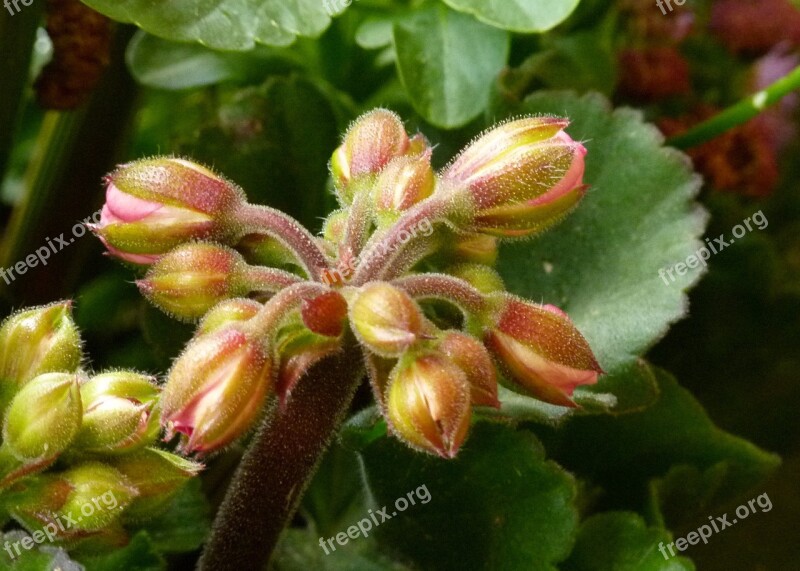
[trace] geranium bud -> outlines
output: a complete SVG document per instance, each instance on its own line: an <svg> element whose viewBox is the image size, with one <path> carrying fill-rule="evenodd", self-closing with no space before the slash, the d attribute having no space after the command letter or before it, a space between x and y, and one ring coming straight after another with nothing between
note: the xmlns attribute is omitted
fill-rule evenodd
<svg viewBox="0 0 800 571"><path fill-rule="evenodd" d="M211 243L188 243L180 246L161 257L150 267L145 278L136 282L142 294L153 304L164 311L180 319L193 320L200 318L212 307L224 299L246 295L250 291L246 282L247 265L239 253L227 247Z"/></svg>
<svg viewBox="0 0 800 571"><path fill-rule="evenodd" d="M81 425L82 407L79 386L79 375L69 373L46 373L33 379L20 390L14 398L8 408L3 429L3 441L17 458L24 461L31 461L55 457L68 447L75 437Z"/></svg>
<svg viewBox="0 0 800 571"><path fill-rule="evenodd" d="M236 250L240 252L248 263L256 265L271 267L278 267L291 266L295 269L299 268L297 260L292 250L280 242L277 238L264 234L253 233L245 236L237 242L235 246Z"/></svg>
<svg viewBox="0 0 800 571"><path fill-rule="evenodd" d="M473 233L458 235L454 236L452 240L445 242L442 255L455 262L474 263L492 266L496 263L499 253L498 240L496 237L485 234Z"/></svg>
<svg viewBox="0 0 800 571"><path fill-rule="evenodd" d="M188 480L200 473L203 468L202 464L195 462L156 448L147 448L128 454L122 455L113 460L113 465L139 493L124 513L124 520L136 522L162 513L173 497Z"/></svg>
<svg viewBox="0 0 800 571"><path fill-rule="evenodd" d="M421 332L423 321L421 310L410 296L400 289L385 282L372 282L362 287L351 302L350 313L350 323L359 340L369 349L382 356L398 356L416 341Z"/></svg>
<svg viewBox="0 0 800 571"><path fill-rule="evenodd" d="M330 337L339 337L343 333L347 314L347 302L341 294L335 291L331 291L310 299L303 300L301 312L303 322L308 329L317 334Z"/></svg>
<svg viewBox="0 0 800 571"><path fill-rule="evenodd" d="M386 109L375 109L359 117L351 126L345 136L343 142L332 155L330 166L335 186L342 202L349 205L353 195L352 190L348 188L354 180L360 177L377 175L393 158L405 154L409 147L409 139L402 122L398 115Z"/></svg>
<svg viewBox="0 0 800 571"><path fill-rule="evenodd" d="M158 415L155 409L159 392L151 379L144 375L126 371L119 371L100 374L91 378L81 386L80 391L84 410L81 428L72 446L80 450L99 453L117 453L126 452L153 442L157 436L159 429Z"/></svg>
<svg viewBox="0 0 800 571"><path fill-rule="evenodd" d="M345 209L340 209L330 213L323 224L322 233L324 239L332 244L338 244L343 240L349 215L349 210Z"/></svg>
<svg viewBox="0 0 800 571"><path fill-rule="evenodd" d="M4 408L15 392L33 378L46 372L75 372L79 366L82 354L80 336L71 314L71 302L66 301L24 310L16 313L7 318L0 327L0 404Z"/></svg>
<svg viewBox="0 0 800 571"><path fill-rule="evenodd" d="M97 531L113 523L137 495L137 491L118 470L106 464L98 462L86 462L63 472L60 476L72 489L59 511L59 515L71 515L76 522L76 529L87 531Z"/></svg>
<svg viewBox="0 0 800 571"><path fill-rule="evenodd" d="M341 346L339 339L315 334L303 328L299 328L283 336L276 348L280 363L276 383L276 392L282 405L286 402L298 381L304 376L306 372L318 362L339 350Z"/></svg>
<svg viewBox="0 0 800 571"><path fill-rule="evenodd" d="M475 405L499 408L500 404L498 399L497 378L494 364L488 351L482 343L473 337L464 333L450 330L444 333L439 341L438 350L442 353L464 372L470 387L471 403Z"/></svg>
<svg viewBox="0 0 800 571"><path fill-rule="evenodd" d="M467 263L453 266L446 269L445 273L449 274L464 280L481 292L487 294L501 291L505 291L505 286L501 277L497 271L487 265Z"/></svg>
<svg viewBox="0 0 800 571"><path fill-rule="evenodd" d="M393 217L433 194L435 183L435 178L430 162L430 153L417 156L404 156L393 159L383 170L378 177L375 187L375 206L377 215Z"/></svg>
<svg viewBox="0 0 800 571"><path fill-rule="evenodd" d="M563 218L580 200L585 192L583 181L585 148L562 131L568 124L568 120L551 117L534 117L509 122L492 129L466 148L442 174L443 186L459 196L467 197L472 214L467 224L472 230L508 237L528 235L543 230Z"/></svg>
<svg viewBox="0 0 800 571"><path fill-rule="evenodd" d="M245 298L233 298L221 302L213 307L206 313L198 326L196 336L200 336L222 328L234 323L245 321L253 317L263 308L262 304L254 300Z"/></svg>
<svg viewBox="0 0 800 571"><path fill-rule="evenodd" d="M207 239L225 242L235 234L235 223L228 219L234 209L244 202L244 195L237 186L201 166L186 160L168 157L161 157L136 161L122 165L107 176L106 201L103 207L99 225L91 227L104 243L111 254L136 264L149 264L162 254L185 242L198 239Z"/></svg>
<svg viewBox="0 0 800 571"><path fill-rule="evenodd" d="M582 385L594 384L602 370L596 360L588 343L564 313L554 306L539 305L506 295L503 299L495 322L487 331L484 341L510 379L522 389L540 400L556 405L574 407L575 403L571 398L575 388Z"/></svg>
<svg viewBox="0 0 800 571"><path fill-rule="evenodd" d="M397 436L414 447L447 458L454 457L465 438L469 428L471 410L469 385L465 373L445 356L437 352L427 352L417 355L406 355L399 361L390 377L386 407L390 426Z"/></svg>
<svg viewBox="0 0 800 571"><path fill-rule="evenodd" d="M186 453L198 452L204 454L220 449L246 432L261 409L268 391L271 387L271 363L262 339L253 337L232 325L192 340L174 364L162 393L162 424L167 430L167 440L177 432L186 436L181 449Z"/></svg>

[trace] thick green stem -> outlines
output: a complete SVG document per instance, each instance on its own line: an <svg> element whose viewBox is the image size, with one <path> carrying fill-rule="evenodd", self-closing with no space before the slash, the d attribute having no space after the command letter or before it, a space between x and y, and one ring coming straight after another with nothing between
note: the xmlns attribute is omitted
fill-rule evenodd
<svg viewBox="0 0 800 571"><path fill-rule="evenodd" d="M752 119L768 107L776 103L785 96L800 87L800 65L794 70L765 89L739 102L713 117L695 126L685 133L668 139L667 144L671 145L680 149L687 149L704 143L718 136L728 130Z"/></svg>
<svg viewBox="0 0 800 571"><path fill-rule="evenodd" d="M350 406L355 391L362 377L361 354L352 341L343 351L324 360L312 368L296 387L285 407L274 410L257 433L239 466L214 523L213 530L198 567L202 571L240 571L248 569L263 569L274 549L282 531L294 514L304 491Z"/></svg>

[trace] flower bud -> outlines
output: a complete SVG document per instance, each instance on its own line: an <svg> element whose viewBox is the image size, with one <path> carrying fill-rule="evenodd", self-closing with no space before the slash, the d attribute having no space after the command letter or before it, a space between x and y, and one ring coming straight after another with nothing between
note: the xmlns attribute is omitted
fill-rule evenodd
<svg viewBox="0 0 800 571"><path fill-rule="evenodd" d="M349 209L340 209L330 213L323 224L322 233L324 239L333 244L339 244L343 239L345 234L349 213Z"/></svg>
<svg viewBox="0 0 800 571"><path fill-rule="evenodd" d="M87 531L98 531L114 522L137 495L137 491L118 470L100 462L86 462L66 471L59 476L72 488L58 514L72 517L76 521L76 529Z"/></svg>
<svg viewBox="0 0 800 571"><path fill-rule="evenodd" d="M246 281L246 264L239 253L227 247L210 243L192 243L179 246L157 260L150 268L145 278L136 282L141 293L154 305L165 312L180 319L193 320L200 318L212 307L224 299L246 295L249 291Z"/></svg>
<svg viewBox="0 0 800 571"><path fill-rule="evenodd" d="M501 277L497 271L488 266L480 264L459 264L445 269L445 273L449 274L464 280L481 292L487 294L496 292L505 291L505 286Z"/></svg>
<svg viewBox="0 0 800 571"><path fill-rule="evenodd" d="M221 448L240 436L248 429L262 407L268 390L271 386L271 363L261 339L253 338L233 325L193 339L173 365L162 394L162 424L167 430L167 439L171 439L176 432L187 435L181 449L186 453L199 452L205 454Z"/></svg>
<svg viewBox="0 0 800 571"><path fill-rule="evenodd" d="M508 237L528 235L543 230L558 221L579 202L585 191L583 181L585 148L579 143L572 140L563 130L568 124L567 120L551 117L533 117L509 122L492 129L466 148L442 174L443 185L457 194L467 193L473 214L469 226L475 231Z"/></svg>
<svg viewBox="0 0 800 571"><path fill-rule="evenodd" d="M216 305L207 312L201 321L197 330L196 337L222 328L234 323L245 321L253 317L262 309L263 305L255 300L244 298L236 298L223 301Z"/></svg>
<svg viewBox="0 0 800 571"><path fill-rule="evenodd" d="M404 156L393 159L380 174L375 185L375 202L377 215L394 216L428 197L433 193L435 185L435 178L430 163L430 152L417 156Z"/></svg>
<svg viewBox="0 0 800 571"><path fill-rule="evenodd" d="M409 139L401 120L396 114L385 109L376 109L359 117L351 126L345 136L343 142L332 155L330 167L336 189L340 198L345 204L349 204L353 197L352 189L348 189L352 181L358 177L376 175L394 158L405 154L409 147Z"/></svg>
<svg viewBox="0 0 800 571"><path fill-rule="evenodd" d="M203 465L156 448L147 448L121 456L113 460L113 465L139 493L124 513L125 521L139 521L158 514L163 511L182 486L203 469Z"/></svg>
<svg viewBox="0 0 800 571"><path fill-rule="evenodd" d="M422 329L423 319L421 311L414 300L405 292L385 282L372 282L362 287L351 302L350 313L350 322L355 333L361 342L372 351L382 356L398 356L415 342Z"/></svg>
<svg viewBox="0 0 800 571"><path fill-rule="evenodd" d="M342 335L347 317L347 302L341 294L335 291L331 291L310 299L303 300L301 314L303 322L310 331L323 336L338 337Z"/></svg>
<svg viewBox="0 0 800 571"><path fill-rule="evenodd" d="M447 458L454 458L468 431L470 419L470 391L465 373L439 352L428 352L418 355L407 355L400 360L391 375L387 401L387 416L392 430L403 440L413 447Z"/></svg>
<svg viewBox="0 0 800 571"><path fill-rule="evenodd" d="M100 224L91 228L104 243L111 254L136 264L149 264L162 254L185 242L197 239L227 241L234 233L233 224L228 219L234 209L244 202L243 192L237 186L201 166L186 160L168 157L160 157L136 161L120 166L107 177L106 201L101 212Z"/></svg>
<svg viewBox="0 0 800 571"><path fill-rule="evenodd" d="M471 401L473 405L494 407L499 408L500 404L497 389L497 377L494 365L488 351L483 344L476 339L466 334L452 330L444 333L441 338L437 349L463 371L465 375L470 388Z"/></svg>
<svg viewBox="0 0 800 571"><path fill-rule="evenodd" d="M254 233L246 235L236 243L235 248L240 252L247 262L251 264L272 267L297 266L297 260L292 250L284 245L275 237L265 234Z"/></svg>
<svg viewBox="0 0 800 571"><path fill-rule="evenodd" d="M469 233L467 234L458 234L445 241L441 250L440 257L447 261L454 262L474 263L492 266L496 263L499 251L497 237L476 233Z"/></svg>
<svg viewBox="0 0 800 571"><path fill-rule="evenodd" d="M0 396L0 404L4 408L15 392L33 378L41 374L51 372L73 372L77 370L81 359L80 335L71 315L71 302L66 301L20 311L7 318L0 327Z"/></svg>
<svg viewBox="0 0 800 571"><path fill-rule="evenodd" d="M68 447L80 429L82 410L78 375L66 373L46 373L33 379L18 392L9 406L3 429L3 441L17 458L24 461L30 461L55 457Z"/></svg>
<svg viewBox="0 0 800 571"><path fill-rule="evenodd" d="M502 304L496 322L487 332L484 341L510 379L522 389L542 401L557 405L572 407L576 406L571 397L575 388L581 385L594 384L602 370L596 360L588 343L564 313L554 306L533 304L510 296L503 296Z"/></svg>
<svg viewBox="0 0 800 571"><path fill-rule="evenodd" d="M84 410L82 424L73 446L84 451L100 453L115 453L126 452L153 442L157 436L159 428L158 417L154 412L158 397L158 389L147 376L127 371L120 371L100 374L93 377L81 386L80 392Z"/></svg>

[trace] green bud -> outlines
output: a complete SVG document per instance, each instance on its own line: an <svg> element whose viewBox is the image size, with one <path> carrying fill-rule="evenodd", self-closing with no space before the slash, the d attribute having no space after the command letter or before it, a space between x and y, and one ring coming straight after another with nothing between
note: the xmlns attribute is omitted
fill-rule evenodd
<svg viewBox="0 0 800 571"><path fill-rule="evenodd" d="M60 514L71 516L77 522L76 529L88 531L97 531L113 523L138 494L137 489L129 483L123 474L111 466L97 462L86 462L61 474L61 478L69 484L71 490L60 510Z"/></svg>
<svg viewBox="0 0 800 571"><path fill-rule="evenodd" d="M19 459L26 461L55 457L69 446L80 429L82 410L78 375L65 373L48 373L39 376L32 380L18 393L9 406L3 429L4 442Z"/></svg>
<svg viewBox="0 0 800 571"><path fill-rule="evenodd" d="M75 448L90 452L105 453L114 453L125 452L152 443L158 435L159 427L158 415L155 411L158 397L158 389L147 376L127 371L120 371L101 374L93 377L80 388L81 398L84 409L82 426L73 444Z"/></svg>
<svg viewBox="0 0 800 571"><path fill-rule="evenodd" d="M126 478L128 482L138 490L139 494L125 511L125 521L136 521L156 515L168 506L170 501L186 482L203 470L203 465L156 448L147 448L139 451L121 456L114 460L113 464Z"/></svg>
<svg viewBox="0 0 800 571"><path fill-rule="evenodd" d="M263 306L258 302L245 298L234 298L219 303L206 313L199 325L196 334L198 336L215 331L233 323L245 321L255 316Z"/></svg>
<svg viewBox="0 0 800 571"><path fill-rule="evenodd" d="M71 315L71 302L66 301L20 311L7 318L0 327L0 407L4 408L19 388L38 375L50 372L75 372L79 366L81 359L81 342L79 333Z"/></svg>

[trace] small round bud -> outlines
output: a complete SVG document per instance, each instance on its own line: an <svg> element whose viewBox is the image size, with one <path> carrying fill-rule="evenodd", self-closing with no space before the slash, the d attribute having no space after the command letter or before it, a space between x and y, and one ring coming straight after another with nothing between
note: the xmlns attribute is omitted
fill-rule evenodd
<svg viewBox="0 0 800 571"><path fill-rule="evenodd" d="M234 250L217 244L207 243L190 243L178 247L161 257L150 267L145 278L136 282L142 294L157 307L167 313L184 320L194 320L200 318L212 307L224 299L245 295L249 293L246 281L246 272L247 266L240 254Z"/></svg>
<svg viewBox="0 0 800 571"><path fill-rule="evenodd" d="M82 409L78 375L65 373L46 373L33 379L19 391L12 401L8 409L3 429L3 440L17 458L24 461L29 461L55 457L68 447L79 431L81 424Z"/></svg>
<svg viewBox="0 0 800 571"><path fill-rule="evenodd" d="M362 287L351 302L350 313L350 322L355 333L361 342L372 351L383 356L398 356L415 342L422 329L423 317L420 309L414 300L405 292L385 282L372 282Z"/></svg>
<svg viewBox="0 0 800 571"><path fill-rule="evenodd" d="M119 471L105 464L97 462L86 462L66 471L59 476L72 488L60 510L60 514L71 515L75 521L76 529L84 531L98 531L116 521L123 511L139 493Z"/></svg>
<svg viewBox="0 0 800 571"><path fill-rule="evenodd" d="M303 322L310 331L323 336L332 337L338 337L342 335L347 317L347 302L341 294L335 291L331 291L310 299L303 300L301 314Z"/></svg>
<svg viewBox="0 0 800 571"><path fill-rule="evenodd" d="M454 457L465 438L469 428L471 407L469 385L464 372L439 352L427 352L419 355L405 355L398 363L390 377L386 408L390 426L397 436L414 447L446 458Z"/></svg>
<svg viewBox="0 0 800 571"><path fill-rule="evenodd" d="M201 321L197 330L196 337L222 328L234 323L245 321L253 317L263 308L262 304L254 300L245 298L236 298L223 301L216 305L207 312Z"/></svg>
<svg viewBox="0 0 800 571"><path fill-rule="evenodd" d="M463 371L470 387L471 403L475 405L499 408L500 404L498 400L497 377L494 365L488 351L484 345L476 339L464 333L457 331L447 331L442 335L437 349Z"/></svg>

